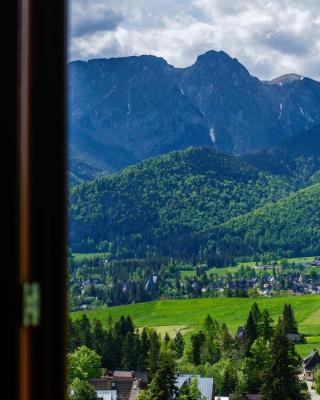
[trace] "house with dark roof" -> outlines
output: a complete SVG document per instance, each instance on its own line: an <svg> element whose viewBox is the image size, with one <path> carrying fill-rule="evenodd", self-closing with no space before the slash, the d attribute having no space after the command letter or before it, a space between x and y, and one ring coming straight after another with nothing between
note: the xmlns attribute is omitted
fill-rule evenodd
<svg viewBox="0 0 320 400"><path fill-rule="evenodd" d="M289 340L294 343L306 343L306 339L305 338L302 334L296 333L288 333L286 335Z"/></svg>
<svg viewBox="0 0 320 400"><path fill-rule="evenodd" d="M145 290L150 293L154 292L156 290L157 286L157 277L158 276L154 275L148 278L145 285Z"/></svg>
<svg viewBox="0 0 320 400"><path fill-rule="evenodd" d="M147 385L148 381L147 374L143 372L125 371L115 371L107 373L108 375L98 378L94 379L90 379L89 382L95 389L97 394L98 399L107 400L135 400L141 388L143 388Z"/></svg>
<svg viewBox="0 0 320 400"><path fill-rule="evenodd" d="M318 350L315 349L310 353L308 357L306 357L303 361L304 379L308 381L314 381L314 376L316 368L320 366L320 356Z"/></svg>

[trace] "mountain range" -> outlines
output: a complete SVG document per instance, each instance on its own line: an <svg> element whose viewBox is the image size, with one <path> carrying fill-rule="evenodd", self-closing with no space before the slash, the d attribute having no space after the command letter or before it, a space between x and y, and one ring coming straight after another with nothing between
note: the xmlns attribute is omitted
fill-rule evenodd
<svg viewBox="0 0 320 400"><path fill-rule="evenodd" d="M232 257L270 255L280 257L320 254L320 230L319 198L320 182L320 82L295 74L288 74L269 81L263 81L250 75L243 65L223 52L210 51L198 57L192 66L185 68L175 68L159 57L145 56L70 62L68 66L69 95L68 100L70 202L69 217L70 248L74 251L83 252L108 251L111 257L121 259L161 256L205 261L213 265L227 265Z"/></svg>
<svg viewBox="0 0 320 400"><path fill-rule="evenodd" d="M146 56L75 61L68 64L68 106L69 150L69 169L73 183L92 178L102 172L113 172L151 157L191 146L210 146L231 155L257 154L264 149L273 149L296 135L308 130L320 123L320 82L293 73L268 81L263 81L251 75L241 63L224 52L210 51L199 56L194 64L185 68L175 68L162 58Z"/></svg>

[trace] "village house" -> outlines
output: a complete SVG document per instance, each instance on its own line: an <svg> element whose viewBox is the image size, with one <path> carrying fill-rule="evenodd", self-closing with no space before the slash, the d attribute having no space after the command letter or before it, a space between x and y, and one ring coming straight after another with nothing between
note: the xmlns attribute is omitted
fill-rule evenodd
<svg viewBox="0 0 320 400"><path fill-rule="evenodd" d="M314 376L316 368L320 366L320 356L318 350L315 349L310 353L308 357L306 357L303 361L303 371L304 379L307 381L314 381L315 376Z"/></svg>
<svg viewBox="0 0 320 400"><path fill-rule="evenodd" d="M140 389L146 387L148 381L147 374L143 372L125 371L115 371L107 373L108 375L98 378L89 380L89 383L95 388L97 396L99 400L135 400L139 393Z"/></svg>
<svg viewBox="0 0 320 400"><path fill-rule="evenodd" d="M306 341L305 337L301 334L297 333L289 333L286 335L289 340L294 343L305 343Z"/></svg>

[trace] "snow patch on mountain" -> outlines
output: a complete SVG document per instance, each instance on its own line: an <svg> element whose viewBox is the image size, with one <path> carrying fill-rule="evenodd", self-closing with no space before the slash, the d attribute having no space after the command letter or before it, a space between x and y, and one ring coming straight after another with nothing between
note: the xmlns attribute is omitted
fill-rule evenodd
<svg viewBox="0 0 320 400"><path fill-rule="evenodd" d="M213 143L214 143L216 142L216 138L214 128L210 128L210 132L209 130L210 137Z"/></svg>

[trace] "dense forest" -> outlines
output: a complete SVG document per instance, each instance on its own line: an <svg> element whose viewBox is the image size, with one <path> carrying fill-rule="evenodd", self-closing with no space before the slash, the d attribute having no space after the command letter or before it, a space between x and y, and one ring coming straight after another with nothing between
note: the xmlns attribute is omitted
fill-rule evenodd
<svg viewBox="0 0 320 400"><path fill-rule="evenodd" d="M180 258L189 258L198 255L201 244L205 243L209 231L233 218L247 213L268 203L273 202L285 197L293 190L293 186L283 178L263 172L234 157L226 155L211 148L190 148L186 150L173 152L166 155L153 158L115 174L101 176L92 181L83 183L71 190L70 201L70 245L73 251L108 251L116 258L143 257L162 255Z"/></svg>
<svg viewBox="0 0 320 400"><path fill-rule="evenodd" d="M320 210L319 206L320 190L320 184L316 184L293 194L282 200L274 204L270 204L239 217L232 219L219 228L216 228L209 238L205 249L208 254L222 253L231 256L240 256L258 254L270 254L276 257L289 257L299 255L311 255L320 253Z"/></svg>
<svg viewBox="0 0 320 400"><path fill-rule="evenodd" d="M277 168L277 162L273 165L278 174L272 174L272 157L266 165L262 156L259 165L254 166L236 157L226 155L211 148L190 148L150 159L114 174L98 176L95 180L82 183L71 189L70 198L70 245L73 251L87 252L92 251L107 251L113 259L144 258L163 256L179 259L204 261L214 265L227 265L232 257L269 254L279 257L286 257L319 254L320 222L318 203L320 185L316 184L300 191L295 191L311 182L317 182L317 148L312 147L308 140L301 148L303 156L298 156L299 137L294 141L287 143L287 156L292 158L292 164L280 157L274 157L284 168ZM252 157L249 162L257 164L258 156ZM309 134L312 139L318 133L316 129Z"/></svg>

